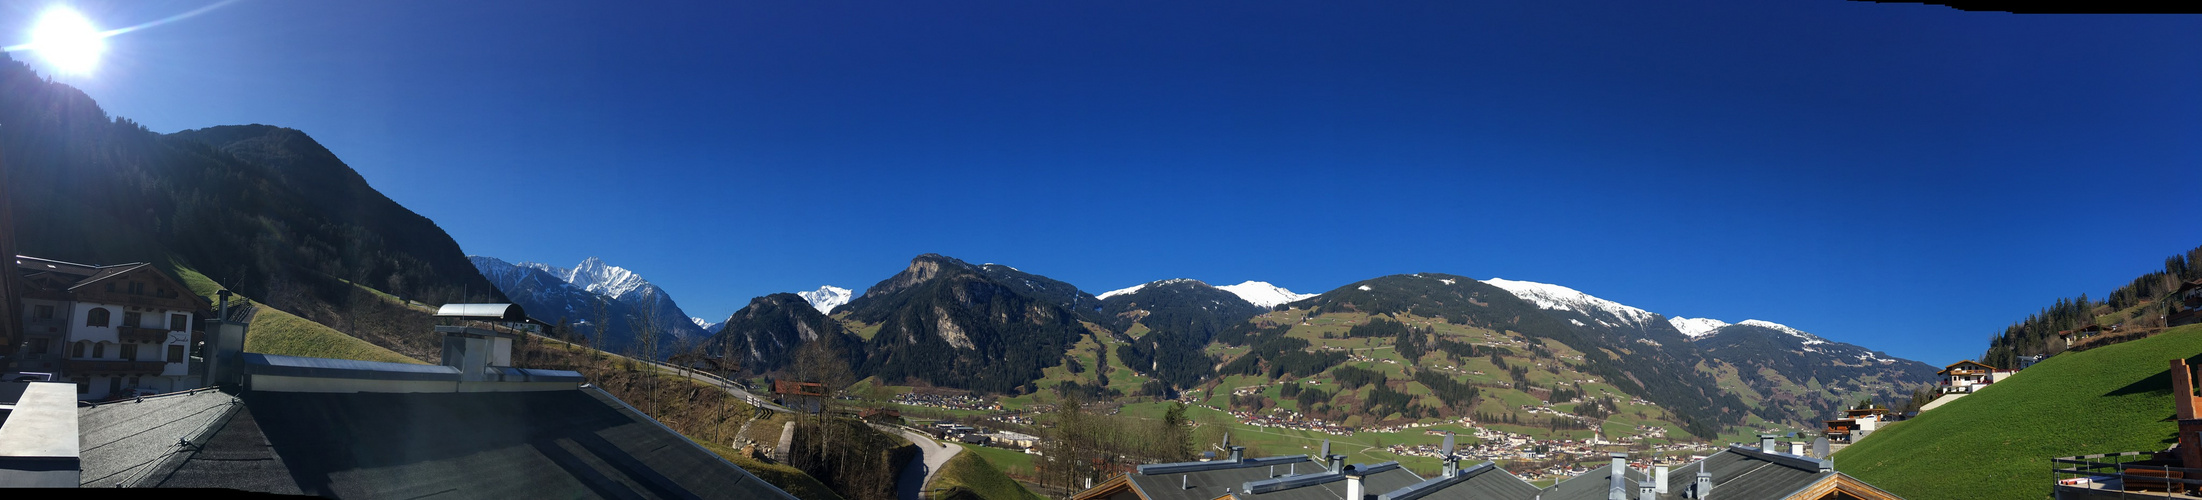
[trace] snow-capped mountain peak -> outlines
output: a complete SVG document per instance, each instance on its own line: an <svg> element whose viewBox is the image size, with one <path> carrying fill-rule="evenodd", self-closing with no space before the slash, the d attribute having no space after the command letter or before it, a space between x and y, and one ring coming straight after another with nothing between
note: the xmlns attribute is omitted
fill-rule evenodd
<svg viewBox="0 0 2202 500"><path fill-rule="evenodd" d="M1707 318L1690 318L1676 317L1669 319L1670 324L1686 336L1694 339L1709 334L1718 329L1730 325L1730 323L1715 319Z"/></svg>
<svg viewBox="0 0 2202 500"><path fill-rule="evenodd" d="M1495 277L1481 282L1506 290L1514 295L1543 309L1580 312L1587 315L1597 312L1602 312L1638 327L1646 325L1660 317L1655 313L1596 297L1564 286L1532 282L1508 280Z"/></svg>
<svg viewBox="0 0 2202 500"><path fill-rule="evenodd" d="M1238 296L1242 299L1257 306L1268 308L1313 297L1318 294L1309 294L1295 293L1287 289L1262 281L1254 281L1250 280L1239 284L1217 287Z"/></svg>
<svg viewBox="0 0 2202 500"><path fill-rule="evenodd" d="M839 306L844 305L855 297L851 289L830 286L822 286L817 290L796 293L803 298L822 313L830 314L833 309Z"/></svg>
<svg viewBox="0 0 2202 500"><path fill-rule="evenodd" d="M525 262L517 265L544 271L585 290L615 299L621 299L626 294L652 285L637 274L627 269L609 265L599 258L593 256L586 259L577 266L570 269L534 262Z"/></svg>

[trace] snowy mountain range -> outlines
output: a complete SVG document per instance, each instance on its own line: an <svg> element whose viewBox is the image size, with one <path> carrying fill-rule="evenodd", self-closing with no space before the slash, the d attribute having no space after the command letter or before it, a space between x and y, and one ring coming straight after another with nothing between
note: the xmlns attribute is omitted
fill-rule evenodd
<svg viewBox="0 0 2202 500"><path fill-rule="evenodd" d="M716 334L723 328L726 323L725 321L713 322L707 320L699 317L690 317L691 322L708 333Z"/></svg>
<svg viewBox="0 0 2202 500"><path fill-rule="evenodd" d="M511 263L487 256L469 256L477 270L511 300L539 319L552 322L564 321L585 333L596 328L592 324L602 316L604 340L614 349L637 338L643 325L654 325L661 345L670 345L685 340L700 340L708 335L704 326L684 313L667 293L630 270L607 264L593 256L571 269L531 262Z"/></svg>
<svg viewBox="0 0 2202 500"><path fill-rule="evenodd" d="M851 289L830 286L822 286L816 291L795 292L821 313L830 314L833 309L846 304L855 297ZM716 329L711 330L716 333Z"/></svg>
<svg viewBox="0 0 2202 500"><path fill-rule="evenodd" d="M1520 298L1546 310L1572 312L1591 317L1591 321L1609 327L1628 326L1640 329L1663 329L1668 326L1694 342L1706 341L1733 332L1749 332L1774 335L1788 349L1803 353L1820 353L1860 363L1888 364L1903 361L1856 345L1831 341L1789 326L1767 321L1751 319L1732 324L1718 319L1677 317L1668 318L1658 314L1600 298L1563 286L1541 283L1494 278L1483 282L1506 290ZM1585 321L1569 319L1578 326L1590 326ZM1777 342L1771 338L1766 342Z"/></svg>
<svg viewBox="0 0 2202 500"><path fill-rule="evenodd" d="M1267 282L1250 280L1236 285L1220 286L1214 287L1229 292L1254 305L1267 308L1282 304L1314 297L1319 294L1307 294L1295 293L1287 289L1273 285ZM1181 278L1141 284L1105 292L1095 297L1099 299L1107 299L1114 296L1135 294L1151 285L1166 285L1190 280Z"/></svg>

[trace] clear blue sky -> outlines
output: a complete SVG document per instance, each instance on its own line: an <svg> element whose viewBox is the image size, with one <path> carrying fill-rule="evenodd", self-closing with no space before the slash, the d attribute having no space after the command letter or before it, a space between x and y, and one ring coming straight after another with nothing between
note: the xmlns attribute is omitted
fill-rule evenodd
<svg viewBox="0 0 2202 500"><path fill-rule="evenodd" d="M1313 293L1381 274L1435 272L1558 283L1667 315L1774 321L1936 365L1979 354L1992 333L2063 296L2104 294L2202 239L2202 17L2022 16L1852 2L1089 2L393 2L246 1L116 38L97 73L58 78L84 89L111 111L163 132L223 124L269 123L308 131L391 197L440 223L470 254L570 265L592 255L637 271L670 291L692 315L721 319L756 295L834 285L863 290L926 251L1015 266L1097 291L1181 276L1224 285L1254 278ZM120 26L162 19L211 2L78 2L98 24ZM20 38L39 2L0 7L0 32Z"/></svg>

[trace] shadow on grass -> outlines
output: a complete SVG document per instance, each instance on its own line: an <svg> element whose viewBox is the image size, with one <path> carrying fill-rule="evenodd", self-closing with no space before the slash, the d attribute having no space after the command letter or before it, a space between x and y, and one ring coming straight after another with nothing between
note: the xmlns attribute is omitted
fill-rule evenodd
<svg viewBox="0 0 2202 500"><path fill-rule="evenodd" d="M2137 381L2104 394L2104 396L2120 396L2141 394L2162 395L2167 395L2171 393L2173 380L2167 362L2164 369ZM2185 359L2189 367L2202 366L2202 353Z"/></svg>

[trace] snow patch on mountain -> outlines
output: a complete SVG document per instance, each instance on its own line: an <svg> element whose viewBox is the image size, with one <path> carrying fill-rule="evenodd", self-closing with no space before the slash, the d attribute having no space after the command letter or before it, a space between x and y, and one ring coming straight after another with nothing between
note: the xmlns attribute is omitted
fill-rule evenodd
<svg viewBox="0 0 2202 500"><path fill-rule="evenodd" d="M1693 339L1709 334L1718 329L1730 325L1730 323L1715 319L1707 318L1693 318L1675 317L1669 319L1669 323L1686 336Z"/></svg>
<svg viewBox="0 0 2202 500"><path fill-rule="evenodd" d="M699 327L708 333L715 334L724 328L725 322L711 322L702 318L694 317L690 317L691 321Z"/></svg>
<svg viewBox="0 0 2202 500"><path fill-rule="evenodd" d="M1134 294L1145 288L1149 284L1144 283L1120 289L1105 292L1096 296L1097 299L1106 299L1113 296Z"/></svg>
<svg viewBox="0 0 2202 500"><path fill-rule="evenodd" d="M1824 339L1788 326L1771 322L1753 319L1749 319L1738 324L1753 326L1775 330L1804 340L1803 344L1808 345L1826 343Z"/></svg>
<svg viewBox="0 0 2202 500"><path fill-rule="evenodd" d="M830 314L833 309L846 304L855 297L851 289L836 287L830 286L821 286L818 290L812 291L798 292L796 293L822 313Z"/></svg>
<svg viewBox="0 0 2202 500"><path fill-rule="evenodd" d="M1287 289L1262 281L1255 281L1249 280L1236 285L1222 286L1218 288L1231 293L1250 303L1261 307L1268 308L1313 297L1318 294L1309 294L1295 293Z"/></svg>
<svg viewBox="0 0 2202 500"><path fill-rule="evenodd" d="M1532 282L1508 280L1495 277L1481 282L1506 290L1519 298L1548 310L1574 311L1586 314L1601 312L1611 315L1635 326L1644 326L1660 317L1655 313L1603 299L1564 286Z"/></svg>

